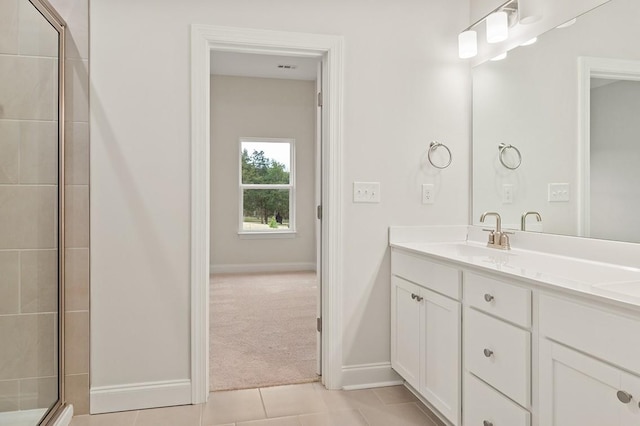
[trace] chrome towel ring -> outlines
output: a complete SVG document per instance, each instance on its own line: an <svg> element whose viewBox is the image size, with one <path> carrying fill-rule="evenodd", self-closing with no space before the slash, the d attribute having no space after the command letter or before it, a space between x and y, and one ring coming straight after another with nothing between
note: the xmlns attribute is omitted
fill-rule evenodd
<svg viewBox="0 0 640 426"><path fill-rule="evenodd" d="M435 168L440 169L445 169L451 164L452 160L452 154L449 148L445 145L441 143L436 141L432 141L429 148L428 153L428 160ZM443 147L447 152L449 158L447 163L444 165L439 165L435 164L431 156L433 152L435 152L439 147Z"/></svg>
<svg viewBox="0 0 640 426"><path fill-rule="evenodd" d="M499 153L499 158L502 165L506 168L512 170L516 170L521 165L522 161L522 157L520 151L514 146L509 144L509 145L502 143L498 145ZM518 160L516 165L508 165L504 160L504 155L507 149L513 149L517 153Z"/></svg>

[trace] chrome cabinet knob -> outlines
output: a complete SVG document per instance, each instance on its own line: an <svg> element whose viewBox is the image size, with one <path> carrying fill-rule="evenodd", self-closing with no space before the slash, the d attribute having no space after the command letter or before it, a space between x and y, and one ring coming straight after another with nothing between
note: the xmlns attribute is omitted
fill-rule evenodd
<svg viewBox="0 0 640 426"><path fill-rule="evenodd" d="M486 293L488 294L484 294L484 299L486 302L490 302L494 300L494 296L491 296L493 295Z"/></svg>
<svg viewBox="0 0 640 426"><path fill-rule="evenodd" d="M630 403L632 399L632 395L627 392L621 390L617 392L617 397L621 403L627 404Z"/></svg>
<svg viewBox="0 0 640 426"><path fill-rule="evenodd" d="M484 420L483 422L483 426L493 426L493 423L487 420Z"/></svg>
<svg viewBox="0 0 640 426"><path fill-rule="evenodd" d="M488 358L492 356L494 352L492 350L488 349L484 349L483 354L484 352L484 356Z"/></svg>

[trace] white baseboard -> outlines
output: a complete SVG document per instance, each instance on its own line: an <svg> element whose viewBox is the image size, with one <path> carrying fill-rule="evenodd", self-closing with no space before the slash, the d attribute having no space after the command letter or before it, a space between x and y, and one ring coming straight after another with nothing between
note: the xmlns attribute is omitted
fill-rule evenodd
<svg viewBox="0 0 640 426"><path fill-rule="evenodd" d="M74 411L72 406L71 404L67 404L54 422L52 426L69 426L72 420Z"/></svg>
<svg viewBox="0 0 640 426"><path fill-rule="evenodd" d="M399 385L404 383L403 379L391 368L391 363L374 363L348 366L342 366L342 387L346 390L351 390L380 387L388 386Z"/></svg>
<svg viewBox="0 0 640 426"><path fill-rule="evenodd" d="M270 263L246 264L210 265L210 273L214 274L233 273L251 273L274 272L314 271L316 271L316 266L315 262L301 262L299 263Z"/></svg>
<svg viewBox="0 0 640 426"><path fill-rule="evenodd" d="M100 387L92 388L90 392L90 408L91 414L95 414L152 408L170 406L191 404L191 380L175 380L173 381L154 382Z"/></svg>

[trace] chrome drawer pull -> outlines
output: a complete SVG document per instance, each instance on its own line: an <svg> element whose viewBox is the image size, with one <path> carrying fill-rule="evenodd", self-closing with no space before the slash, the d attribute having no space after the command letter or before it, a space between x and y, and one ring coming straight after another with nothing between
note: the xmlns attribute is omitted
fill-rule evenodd
<svg viewBox="0 0 640 426"><path fill-rule="evenodd" d="M486 302L490 302L494 300L494 296L491 296L493 295L486 293L488 294L484 294L484 299Z"/></svg>
<svg viewBox="0 0 640 426"><path fill-rule="evenodd" d="M417 295L412 293L411 295L412 299L417 300L415 301L421 302L423 299L423 297Z"/></svg>
<svg viewBox="0 0 640 426"><path fill-rule="evenodd" d="M484 349L483 354L484 352L484 356L488 358L492 356L494 352L492 350L488 349Z"/></svg>
<svg viewBox="0 0 640 426"><path fill-rule="evenodd" d="M632 399L632 395L627 392L621 390L617 392L617 397L621 403L628 404Z"/></svg>
<svg viewBox="0 0 640 426"><path fill-rule="evenodd" d="M487 420L484 420L483 422L483 426L493 426L493 423Z"/></svg>

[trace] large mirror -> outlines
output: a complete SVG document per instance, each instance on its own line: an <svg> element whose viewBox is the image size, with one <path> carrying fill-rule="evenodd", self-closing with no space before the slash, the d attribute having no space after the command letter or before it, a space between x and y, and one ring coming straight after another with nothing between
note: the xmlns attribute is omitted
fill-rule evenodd
<svg viewBox="0 0 640 426"><path fill-rule="evenodd" d="M538 222L534 214L527 218L526 230L640 243L640 225L636 212L640 205L640 55L637 44L640 39L640 0L612 0L576 18L573 24L542 34L534 44L517 48L509 52L507 59L478 65L473 70L473 224L478 224L483 211L499 211L506 227L520 229L522 213L532 211L538 212L543 220Z"/></svg>
<svg viewBox="0 0 640 426"><path fill-rule="evenodd" d="M0 425L31 426L47 424L63 403L63 326L64 312L63 283L64 261L63 208L64 204L63 141L64 23L45 0L0 0L0 346Z"/></svg>

